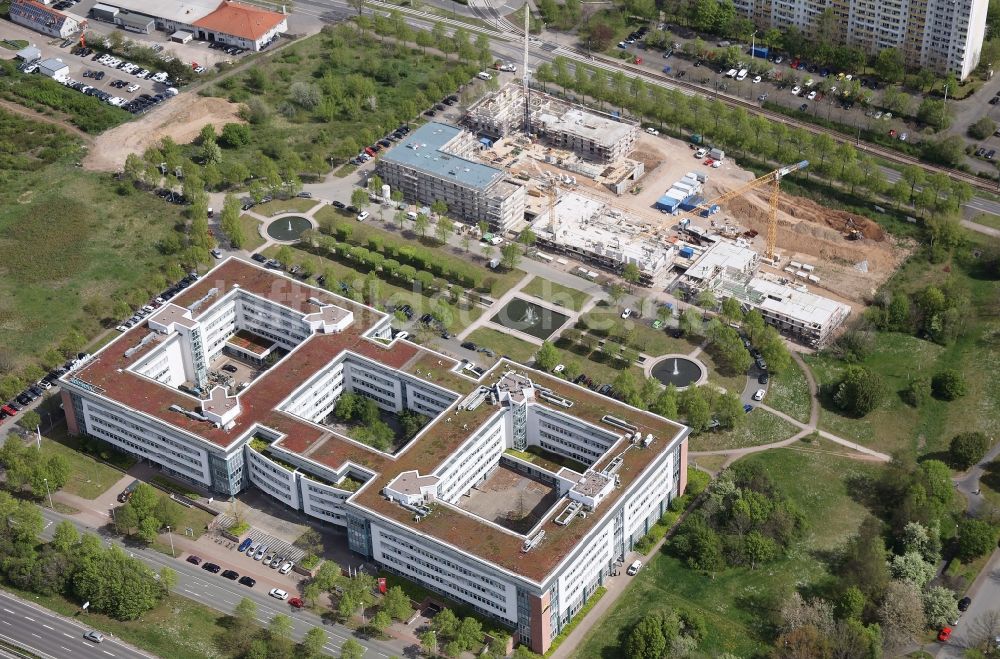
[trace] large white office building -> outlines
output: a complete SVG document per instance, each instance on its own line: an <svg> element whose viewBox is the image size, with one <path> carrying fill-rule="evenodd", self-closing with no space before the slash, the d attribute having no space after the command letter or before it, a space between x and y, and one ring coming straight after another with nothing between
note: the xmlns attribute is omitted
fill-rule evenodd
<svg viewBox="0 0 1000 659"><path fill-rule="evenodd" d="M988 0L734 0L736 11L748 17L759 27L784 29L794 27L815 38L818 19L828 9L833 12L838 39L843 43L860 47L872 56L889 47L901 50L908 67L927 68L939 74L953 73L959 80L965 79L978 65L985 34Z"/></svg>
<svg viewBox="0 0 1000 659"><path fill-rule="evenodd" d="M688 428L504 359L481 375L455 360L392 337L389 315L242 261L231 258L61 379L63 402L71 432L97 437L166 471L228 497L254 486L293 509L347 530L351 550L508 626L518 641L541 653L664 511L669 501L685 489ZM380 451L355 439L331 413L346 391L373 400L384 414L419 413L427 420L415 436ZM517 501L516 490L535 498Z"/></svg>

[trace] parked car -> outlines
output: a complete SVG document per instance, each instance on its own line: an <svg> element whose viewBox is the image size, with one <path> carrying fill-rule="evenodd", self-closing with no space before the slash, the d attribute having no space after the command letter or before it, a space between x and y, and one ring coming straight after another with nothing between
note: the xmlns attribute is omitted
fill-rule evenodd
<svg viewBox="0 0 1000 659"><path fill-rule="evenodd" d="M221 576L230 580L236 580L239 578L239 574L233 570L224 570Z"/></svg>
<svg viewBox="0 0 1000 659"><path fill-rule="evenodd" d="M239 579L238 583L252 588L256 584L256 580L248 576L244 576Z"/></svg>
<svg viewBox="0 0 1000 659"><path fill-rule="evenodd" d="M245 538L239 546L237 551L243 553L253 542L251 538Z"/></svg>
<svg viewBox="0 0 1000 659"><path fill-rule="evenodd" d="M195 555L191 555L187 557L186 561L195 565L200 565L202 561L203 560L199 557Z"/></svg>
<svg viewBox="0 0 1000 659"><path fill-rule="evenodd" d="M952 631L951 627L943 627L940 631L937 637L939 641L944 642L948 641L951 637Z"/></svg>
<svg viewBox="0 0 1000 659"><path fill-rule="evenodd" d="M222 567L214 563L205 563L201 566L202 569L214 574L220 573Z"/></svg>
<svg viewBox="0 0 1000 659"><path fill-rule="evenodd" d="M753 395L753 400L758 401L762 401L766 393L766 389L758 389Z"/></svg>
<svg viewBox="0 0 1000 659"><path fill-rule="evenodd" d="M283 601L288 599L288 593L281 589L276 588L272 588L269 592L270 596Z"/></svg>
<svg viewBox="0 0 1000 659"><path fill-rule="evenodd" d="M967 611L972 602L970 597L966 596L959 600L958 605L958 609L961 613Z"/></svg>
<svg viewBox="0 0 1000 659"><path fill-rule="evenodd" d="M642 562L639 560L635 560L627 569L627 575L634 576L640 570L642 566Z"/></svg>
<svg viewBox="0 0 1000 659"><path fill-rule="evenodd" d="M288 600L289 605L295 608L302 608L304 605L302 598L294 597Z"/></svg>
<svg viewBox="0 0 1000 659"><path fill-rule="evenodd" d="M294 566L294 563L288 561L282 564L278 570L280 574L287 574L291 571Z"/></svg>

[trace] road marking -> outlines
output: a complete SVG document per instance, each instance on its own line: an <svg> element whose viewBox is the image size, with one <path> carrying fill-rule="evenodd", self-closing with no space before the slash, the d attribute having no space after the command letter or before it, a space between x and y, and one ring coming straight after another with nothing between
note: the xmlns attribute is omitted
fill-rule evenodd
<svg viewBox="0 0 1000 659"><path fill-rule="evenodd" d="M60 646L61 648L67 652L71 652L72 651L68 648L64 646Z"/></svg>
<svg viewBox="0 0 1000 659"><path fill-rule="evenodd" d="M110 656L115 656L114 654L106 650L103 650L104 653Z"/></svg>
<svg viewBox="0 0 1000 659"><path fill-rule="evenodd" d="M42 637L39 635L33 632L31 632L31 635L36 637L37 638L41 639Z"/></svg>
<svg viewBox="0 0 1000 659"><path fill-rule="evenodd" d="M6 624L12 626L12 623L6 620L0 620L3 624Z"/></svg>
<svg viewBox="0 0 1000 659"><path fill-rule="evenodd" d="M34 619L27 616L23 616L25 619L30 621L35 622L35 620Z"/></svg>
<svg viewBox="0 0 1000 659"><path fill-rule="evenodd" d="M4 611L8 613L14 614L15 612L9 609L5 608L3 608L3 612Z"/></svg>
<svg viewBox="0 0 1000 659"><path fill-rule="evenodd" d="M68 638L76 638L70 634L66 633L67 632L62 632L64 636L65 636Z"/></svg>
<svg viewBox="0 0 1000 659"><path fill-rule="evenodd" d="M50 630L53 630L54 632L54 628L48 625L43 623L42 626Z"/></svg>

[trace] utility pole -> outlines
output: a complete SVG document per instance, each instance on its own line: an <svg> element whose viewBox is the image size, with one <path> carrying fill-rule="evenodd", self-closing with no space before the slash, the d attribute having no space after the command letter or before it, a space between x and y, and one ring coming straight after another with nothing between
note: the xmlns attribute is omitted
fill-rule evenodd
<svg viewBox="0 0 1000 659"><path fill-rule="evenodd" d="M171 529L170 525L166 526L168 533L168 537L170 541L171 551L172 558L173 557L175 557L174 545L173 545Z"/></svg>
<svg viewBox="0 0 1000 659"><path fill-rule="evenodd" d="M54 506L52 501L51 494L48 484L48 480L47 478L43 478L47 493L50 506L51 507L49 508L54 510Z"/></svg>

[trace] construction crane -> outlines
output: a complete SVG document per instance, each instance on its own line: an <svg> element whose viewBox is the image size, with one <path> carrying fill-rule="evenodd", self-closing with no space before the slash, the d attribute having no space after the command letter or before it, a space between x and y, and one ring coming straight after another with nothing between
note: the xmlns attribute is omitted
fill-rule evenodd
<svg viewBox="0 0 1000 659"><path fill-rule="evenodd" d="M780 180L789 174L803 169L809 165L808 161L804 160L797 163L780 168L721 195L709 201L703 202L689 212L678 217L678 221L688 218L700 213L706 216L712 213L714 207L721 203L750 191L766 185L771 185L769 200L770 206L765 257L773 262L776 244L777 220Z"/></svg>

